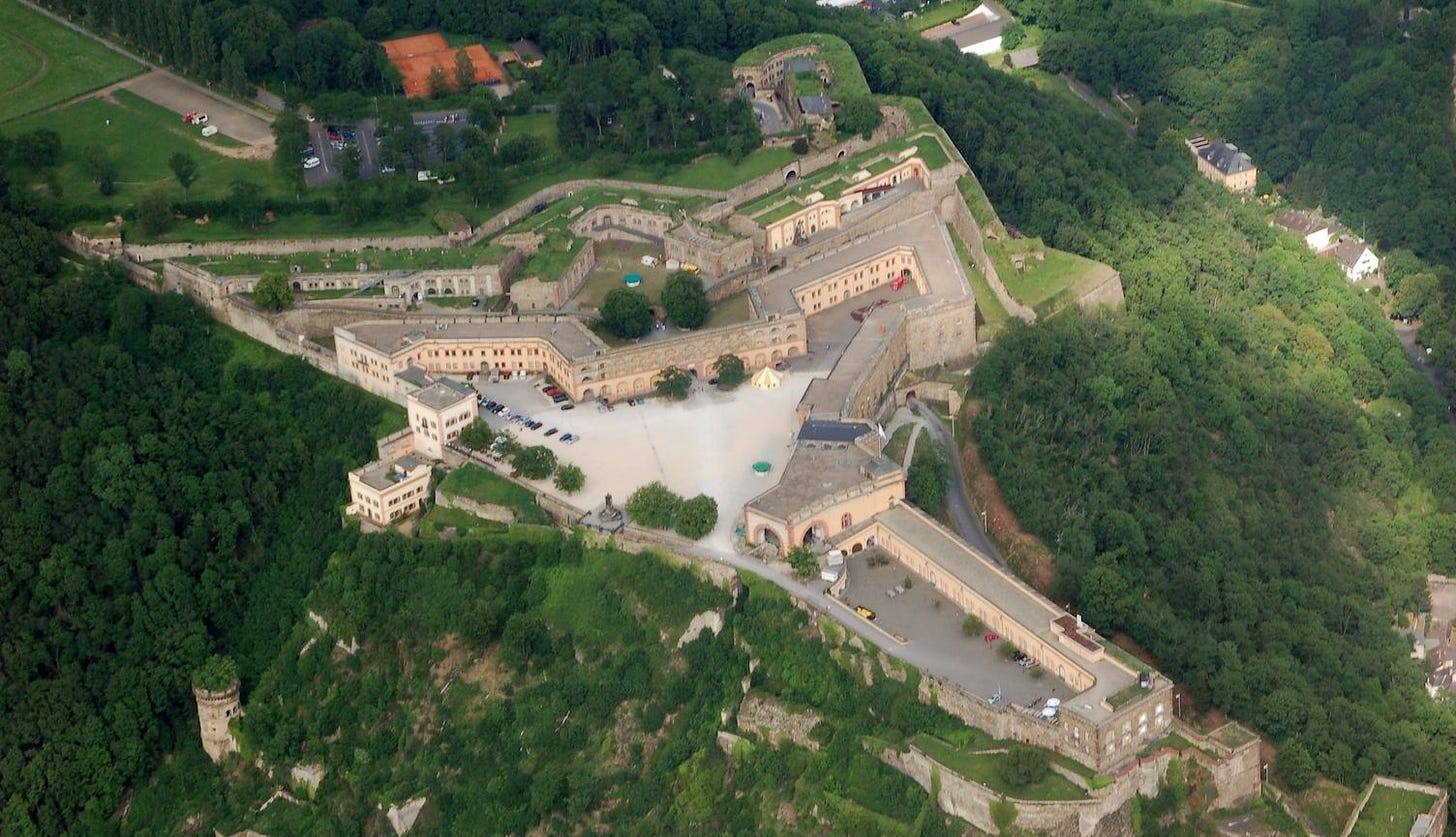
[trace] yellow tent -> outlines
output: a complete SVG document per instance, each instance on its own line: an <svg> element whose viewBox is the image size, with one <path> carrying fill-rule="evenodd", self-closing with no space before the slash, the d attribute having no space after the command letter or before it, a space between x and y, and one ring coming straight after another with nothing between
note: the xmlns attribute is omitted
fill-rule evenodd
<svg viewBox="0 0 1456 837"><path fill-rule="evenodd" d="M780 385L782 380L782 375L770 366L766 366L753 376L751 382L754 387L765 390L774 389Z"/></svg>

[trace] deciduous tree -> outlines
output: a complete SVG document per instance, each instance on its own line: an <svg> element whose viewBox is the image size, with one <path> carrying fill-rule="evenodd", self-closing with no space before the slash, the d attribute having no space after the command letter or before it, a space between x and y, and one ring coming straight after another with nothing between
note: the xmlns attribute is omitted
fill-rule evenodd
<svg viewBox="0 0 1456 837"><path fill-rule="evenodd" d="M606 295L601 308L601 318L603 325L612 333L621 338L639 338L653 328L654 318L647 297L638 290L618 287L612 290Z"/></svg>
<svg viewBox="0 0 1456 837"><path fill-rule="evenodd" d="M670 529L683 499L660 482L654 481L640 487L632 493L624 505L624 509L634 522L651 528Z"/></svg>
<svg viewBox="0 0 1456 837"><path fill-rule="evenodd" d="M522 477L529 479L543 479L552 475L557 465L556 455L551 449L545 446L537 445L524 448L512 456L512 464Z"/></svg>
<svg viewBox="0 0 1456 837"><path fill-rule="evenodd" d="M712 365L713 372L717 376L719 390L733 390L747 379L747 374L744 362L738 355L729 353L719 356Z"/></svg>
<svg viewBox="0 0 1456 837"><path fill-rule="evenodd" d="M169 158L168 162L175 178L184 191L184 195L188 193L190 186L196 181L198 166L196 160L186 152L179 151L172 154Z"/></svg>
<svg viewBox="0 0 1456 837"><path fill-rule="evenodd" d="M564 463L558 467L554 476L553 484L556 488L569 494L575 494L585 486L585 474L579 466L569 463Z"/></svg>
<svg viewBox="0 0 1456 837"><path fill-rule="evenodd" d="M710 309L710 305L700 277L685 271L679 271L668 277L662 293L661 301L671 321L679 327L685 329L695 329L706 321Z"/></svg>
<svg viewBox="0 0 1456 837"><path fill-rule="evenodd" d="M688 372L677 366L669 366L660 371L654 380L654 384L657 394L677 400L686 398L692 386L692 379Z"/></svg>
<svg viewBox="0 0 1456 837"><path fill-rule="evenodd" d="M677 511L674 523L674 530L684 537L695 540L702 538L712 531L718 520L718 506L713 498L703 493L682 502Z"/></svg>

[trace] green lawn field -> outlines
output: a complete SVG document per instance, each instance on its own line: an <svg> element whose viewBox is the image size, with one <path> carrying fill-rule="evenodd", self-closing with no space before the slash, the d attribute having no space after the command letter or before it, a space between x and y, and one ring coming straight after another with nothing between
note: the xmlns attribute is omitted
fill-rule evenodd
<svg viewBox="0 0 1456 837"><path fill-rule="evenodd" d="M57 24L11 0L0 0L0 124L139 73L143 69L140 64L114 52L93 40Z"/></svg>
<svg viewBox="0 0 1456 837"><path fill-rule="evenodd" d="M289 189L270 162L234 159L212 151L174 117L165 120L154 105L144 108L124 97L117 104L99 99L88 99L54 111L27 116L7 124L7 133L18 133L39 128L53 129L63 138L62 160L55 173L65 199L77 203L93 202L123 205L134 202L156 185L164 187L177 200L184 196L167 163L173 152L185 151L198 162L198 174L189 196L196 198L220 197L228 191L233 181L243 178L261 184L268 193L285 194ZM84 164L87 149L94 146L105 147L117 165L117 193L109 198L100 195ZM39 173L19 169L15 175L18 180L45 180Z"/></svg>

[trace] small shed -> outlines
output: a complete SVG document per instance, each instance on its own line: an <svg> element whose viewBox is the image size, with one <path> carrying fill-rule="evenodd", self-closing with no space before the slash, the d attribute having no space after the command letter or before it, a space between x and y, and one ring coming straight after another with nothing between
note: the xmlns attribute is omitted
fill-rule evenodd
<svg viewBox="0 0 1456 837"><path fill-rule="evenodd" d="M1003 64L1007 67L1014 69L1026 69L1036 67L1039 63L1039 54L1037 48L1033 46L1012 51L1006 54L1003 59Z"/></svg>

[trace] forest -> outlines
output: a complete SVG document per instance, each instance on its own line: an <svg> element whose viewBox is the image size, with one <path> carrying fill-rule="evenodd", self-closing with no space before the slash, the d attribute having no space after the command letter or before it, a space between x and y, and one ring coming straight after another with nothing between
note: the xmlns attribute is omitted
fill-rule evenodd
<svg viewBox="0 0 1456 837"><path fill-rule="evenodd" d="M51 834L105 823L119 807L124 791L152 773L161 753L175 750L191 716L190 674L209 654L226 649L251 679L268 666L337 537L343 472L372 455L374 435L385 421L404 422L383 402L228 332L184 296L158 296L105 267L62 262L50 234L23 216L0 209L0 427L8 441L0 458L0 614L5 626L0 655L0 833Z"/></svg>
<svg viewBox="0 0 1456 837"><path fill-rule="evenodd" d="M735 606L729 593L663 558L593 548L552 530L519 528L509 533L447 542L422 542L393 535L358 537L335 553L306 605L329 624L324 636L312 620L300 619L250 696L239 733L245 753L285 772L294 763L318 763L328 770L312 802L255 809L271 790L263 776L246 762L227 767L227 783L192 743L139 792L124 827L127 833L171 833L196 813L225 830L251 828L268 833L365 834L383 819L377 808L424 796L428 801L415 827L431 833L504 834L584 825L614 832L751 834L807 824L814 813L837 832L946 835L955 831L921 788L880 762L862 744L866 736L895 744L919 732L955 738L961 723L915 699L915 677L896 679L874 666L875 684L866 686L853 650L825 644L806 616L770 586L754 585ZM719 747L718 730L731 728L746 680L755 698L777 700L792 711L813 708L825 718L811 731L818 750L769 746L753 730L727 754ZM725 614L724 630L678 645L692 616L710 610ZM337 641L359 644L352 655L336 648ZM750 676L750 655L761 662Z"/></svg>

